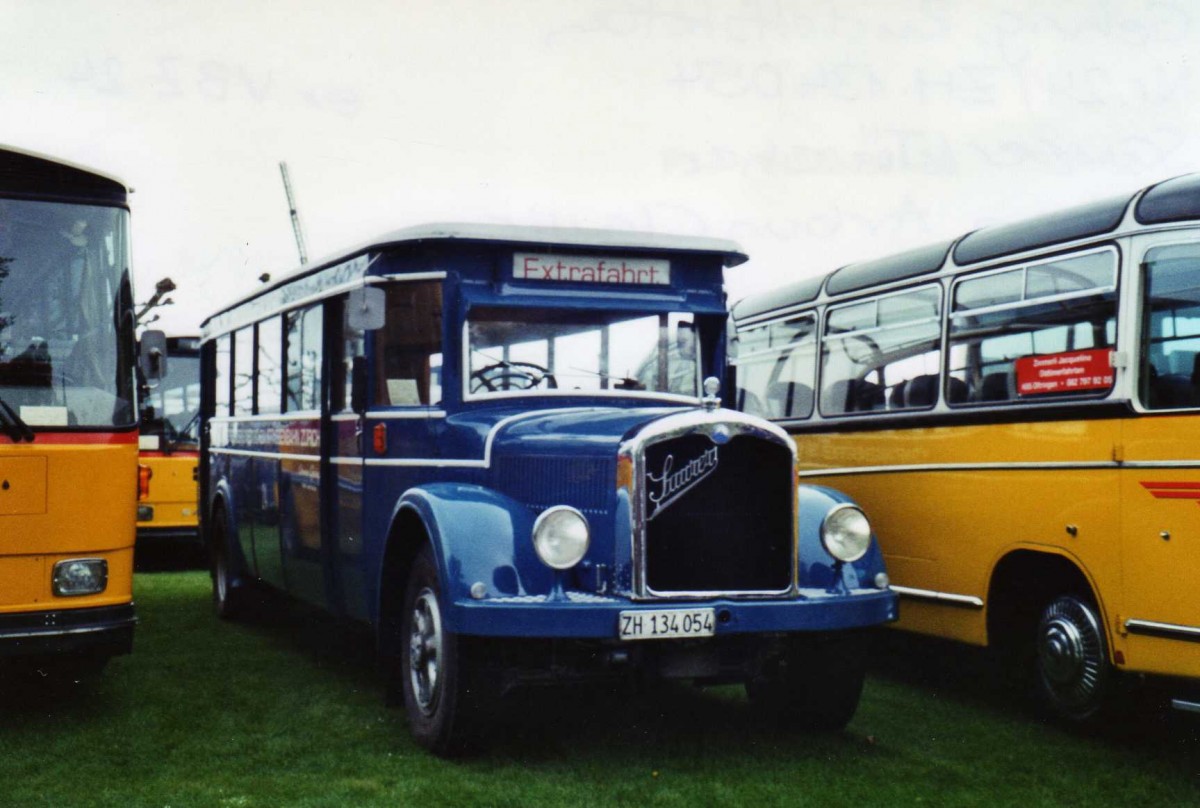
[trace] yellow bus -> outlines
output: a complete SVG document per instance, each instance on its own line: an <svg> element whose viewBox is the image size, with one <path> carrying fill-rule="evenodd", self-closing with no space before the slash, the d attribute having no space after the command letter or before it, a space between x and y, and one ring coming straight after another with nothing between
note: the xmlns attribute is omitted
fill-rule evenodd
<svg viewBox="0 0 1200 808"><path fill-rule="evenodd" d="M1026 663L1033 687L1051 710L1068 719L1089 719L1105 704L1121 671L1200 678L1200 591L1191 580L1200 562L1200 175L1189 174L1132 193L843 268L741 301L733 310L738 405L782 424L795 438L803 482L832 484L859 501L877 529L894 589L903 597L899 628L1001 650ZM1177 708L1198 709L1190 700L1176 699Z"/></svg>
<svg viewBox="0 0 1200 808"><path fill-rule="evenodd" d="M98 670L112 655L130 652L135 621L132 587L137 451L134 312L130 277L127 190L123 182L57 160L0 147L0 661L32 663L42 670L78 675Z"/></svg>
<svg viewBox="0 0 1200 808"><path fill-rule="evenodd" d="M142 394L139 442L139 471L143 483L137 507L137 544L139 551L152 547L173 552L201 551L198 527L198 433L200 394L199 337L189 336L166 338L165 366L160 365L163 376L160 380L147 382Z"/></svg>

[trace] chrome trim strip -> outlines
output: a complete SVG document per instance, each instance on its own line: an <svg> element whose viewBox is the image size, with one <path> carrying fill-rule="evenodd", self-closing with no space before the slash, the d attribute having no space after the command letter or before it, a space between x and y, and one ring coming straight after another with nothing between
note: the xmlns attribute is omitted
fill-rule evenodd
<svg viewBox="0 0 1200 808"><path fill-rule="evenodd" d="M393 282L406 281L443 280L447 277L447 272L443 270L439 271L430 271L406 274L400 273L392 273L383 275L365 276L363 282L366 285L380 285Z"/></svg>
<svg viewBox="0 0 1200 808"><path fill-rule="evenodd" d="M978 597L926 590L901 586L892 583L889 589L905 597L957 606L982 609L985 605L983 600Z"/></svg>
<svg viewBox="0 0 1200 808"><path fill-rule="evenodd" d="M985 471L1008 470L1033 471L1048 470L1092 470L1117 469L1132 464L1122 464L1115 461L1095 461L1091 462L1025 462L1003 463L964 463L889 465L813 470L801 470L797 475L803 478L814 477L888 473L909 473L943 471Z"/></svg>
<svg viewBox="0 0 1200 808"><path fill-rule="evenodd" d="M1200 468L1200 460L1182 460L1180 461L1128 461L1122 464L1124 468L1132 468L1137 469L1144 468L1151 469L1155 468L1172 469L1179 469Z"/></svg>
<svg viewBox="0 0 1200 808"><path fill-rule="evenodd" d="M320 462L320 455L292 454L277 452L223 448L210 448L209 453L256 458L288 460L296 460L310 462Z"/></svg>
<svg viewBox="0 0 1200 808"><path fill-rule="evenodd" d="M252 423L270 421L320 420L321 415L320 410L308 410L300 412L286 413L245 415L235 416L218 416L207 419L212 423Z"/></svg>
<svg viewBox="0 0 1200 808"><path fill-rule="evenodd" d="M1131 633L1156 636L1163 636L1167 638L1188 640L1200 643L1200 628L1189 626L1136 619L1127 619L1124 624L1125 629Z"/></svg>
<svg viewBox="0 0 1200 808"><path fill-rule="evenodd" d="M426 419L432 419L447 418L446 410L434 409L426 410L388 411L367 411L364 416L369 419L381 420Z"/></svg>
<svg viewBox="0 0 1200 808"><path fill-rule="evenodd" d="M135 626L138 622L136 618L130 618L118 622L101 626L94 626L63 629L53 626L48 626L43 629L12 633L8 632L0 632L0 640L73 635L105 632L130 626Z"/></svg>
<svg viewBox="0 0 1200 808"><path fill-rule="evenodd" d="M1178 698L1171 699L1171 707L1176 710L1193 713L1200 713L1200 703Z"/></svg>

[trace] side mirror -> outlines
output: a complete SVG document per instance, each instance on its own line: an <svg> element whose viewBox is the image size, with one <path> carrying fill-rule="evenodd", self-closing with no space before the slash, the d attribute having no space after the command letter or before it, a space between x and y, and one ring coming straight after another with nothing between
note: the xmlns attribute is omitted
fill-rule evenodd
<svg viewBox="0 0 1200 808"><path fill-rule="evenodd" d="M355 330L372 331L382 328L385 323L386 296L383 290L377 287L365 285L349 292L347 303L347 320L350 328Z"/></svg>
<svg viewBox="0 0 1200 808"><path fill-rule="evenodd" d="M352 359L351 382L351 409L356 413L361 414L365 413L367 406L367 369L365 357L356 356Z"/></svg>
<svg viewBox="0 0 1200 808"><path fill-rule="evenodd" d="M139 364L143 374L147 381L156 381L164 377L167 371L167 339L164 332L157 330L147 330L142 335L139 347Z"/></svg>

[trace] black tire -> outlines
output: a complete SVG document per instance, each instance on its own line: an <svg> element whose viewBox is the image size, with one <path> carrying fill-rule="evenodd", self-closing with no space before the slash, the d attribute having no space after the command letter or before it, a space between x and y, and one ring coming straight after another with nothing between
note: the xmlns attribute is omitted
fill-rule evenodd
<svg viewBox="0 0 1200 808"><path fill-rule="evenodd" d="M439 578L430 548L426 546L418 554L412 567L401 603L401 613L392 624L399 628L392 671L392 687L401 690L411 733L419 744L437 755L450 756L474 750L482 739L489 697L483 686L481 672L474 664L471 641L447 630L442 613Z"/></svg>
<svg viewBox="0 0 1200 808"><path fill-rule="evenodd" d="M239 587L235 585L229 562L227 518L223 509L218 508L213 516L212 539L210 554L213 605L216 615L223 620L234 620L244 612L245 602L244 594Z"/></svg>
<svg viewBox="0 0 1200 808"><path fill-rule="evenodd" d="M768 663L761 675L746 683L747 694L754 705L766 719L784 728L828 732L841 731L854 716L860 700L867 666L867 644L865 636L852 634L811 641L794 641L783 654Z"/></svg>
<svg viewBox="0 0 1200 808"><path fill-rule="evenodd" d="M1034 638L1034 686L1041 703L1054 715L1075 722L1087 721L1097 715L1105 705L1113 684L1114 672L1109 661L1106 636L1099 612L1091 598L1075 594L1057 596L1046 604L1038 621Z"/></svg>

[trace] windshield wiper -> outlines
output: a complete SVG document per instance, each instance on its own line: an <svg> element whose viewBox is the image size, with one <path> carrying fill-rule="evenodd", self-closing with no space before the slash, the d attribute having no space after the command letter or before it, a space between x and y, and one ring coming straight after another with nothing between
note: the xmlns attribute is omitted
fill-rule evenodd
<svg viewBox="0 0 1200 808"><path fill-rule="evenodd" d="M34 442L35 434L31 427L19 416L7 402L0 398L0 426L15 444L23 441Z"/></svg>

